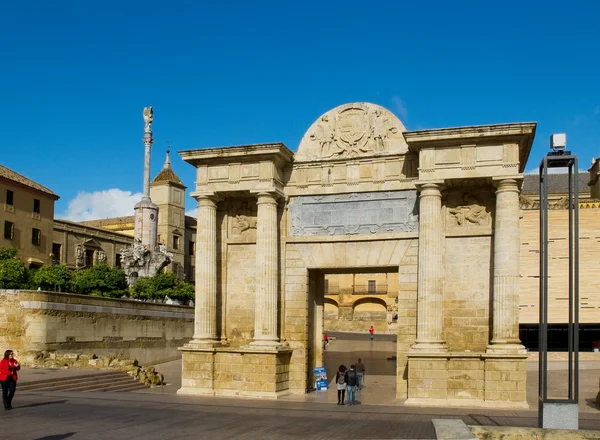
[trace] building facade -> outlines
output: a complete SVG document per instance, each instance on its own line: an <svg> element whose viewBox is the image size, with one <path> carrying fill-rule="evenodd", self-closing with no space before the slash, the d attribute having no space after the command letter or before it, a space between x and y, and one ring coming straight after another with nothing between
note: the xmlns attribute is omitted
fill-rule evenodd
<svg viewBox="0 0 600 440"><path fill-rule="evenodd" d="M30 267L38 267L44 264L49 264L52 260L54 204L60 197L49 189L30 179L12 170L0 165L0 223L3 228L3 233L0 237L0 247L17 248L17 257Z"/></svg>

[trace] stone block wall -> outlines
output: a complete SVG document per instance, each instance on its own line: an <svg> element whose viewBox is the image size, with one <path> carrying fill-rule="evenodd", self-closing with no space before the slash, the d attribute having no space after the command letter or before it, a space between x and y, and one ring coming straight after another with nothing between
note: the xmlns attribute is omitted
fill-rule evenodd
<svg viewBox="0 0 600 440"><path fill-rule="evenodd" d="M61 353L111 355L123 358L134 358L143 364L151 364L179 358L178 348L192 338L194 312L190 307L147 303L135 301L50 292L11 290L0 290L0 345L18 351L23 362L40 350Z"/></svg>
<svg viewBox="0 0 600 440"><path fill-rule="evenodd" d="M241 347L251 342L254 332L255 308L255 283L256 261L256 244L228 244L227 249L227 284L226 313L226 335L231 347Z"/></svg>
<svg viewBox="0 0 600 440"><path fill-rule="evenodd" d="M411 354L409 359L408 396L407 405L472 406L479 406L505 408L527 408L526 395L526 375L527 355L504 355L457 353L444 354Z"/></svg>
<svg viewBox="0 0 600 440"><path fill-rule="evenodd" d="M291 350L277 351L264 351L248 349L222 348L193 349L183 348L182 353L183 368L182 387L179 394L203 394L248 397L277 398L289 394L290 362Z"/></svg>
<svg viewBox="0 0 600 440"><path fill-rule="evenodd" d="M444 335L449 351L462 351L467 350L484 352L490 340L490 318L491 278L490 269L491 265L492 239L488 236L482 237L450 237L446 239L445 260L444 298L443 303Z"/></svg>
<svg viewBox="0 0 600 440"><path fill-rule="evenodd" d="M403 399L407 398L408 386L408 361L407 354L411 346L416 341L417 325L417 288L418 266L418 240L411 240L411 241L402 259L399 268L398 281L398 309L397 338L397 369L396 392L397 398Z"/></svg>

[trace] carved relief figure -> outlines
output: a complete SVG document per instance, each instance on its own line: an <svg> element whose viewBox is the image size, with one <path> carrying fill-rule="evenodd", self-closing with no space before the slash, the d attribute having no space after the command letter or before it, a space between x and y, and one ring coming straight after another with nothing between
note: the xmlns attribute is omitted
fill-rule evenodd
<svg viewBox="0 0 600 440"><path fill-rule="evenodd" d="M145 124L144 129L144 133L152 133L151 126L151 125L153 121L153 107L151 106L149 107L145 107L143 111L143 116Z"/></svg>
<svg viewBox="0 0 600 440"><path fill-rule="evenodd" d="M251 209L247 201L243 201L240 206L236 212L235 218L233 220L233 225L232 232L237 235L239 235L246 231L250 229L256 229L257 222L257 218L253 216Z"/></svg>
<svg viewBox="0 0 600 440"><path fill-rule="evenodd" d="M458 225L462 226L470 224L477 225L486 225L488 222L489 214L485 205L482 204L476 197L469 193L465 193L463 196L463 203L458 206L448 209L449 214L454 217Z"/></svg>
<svg viewBox="0 0 600 440"><path fill-rule="evenodd" d="M344 150L334 143L335 133L335 121L330 121L328 114L321 117L321 122L316 126L314 131L310 134L310 139L318 143L320 147L321 157L330 157L336 154L342 153Z"/></svg>
<svg viewBox="0 0 600 440"><path fill-rule="evenodd" d="M85 259L84 250L82 245L78 244L75 248L75 253L76 267L83 267L85 264Z"/></svg>
<svg viewBox="0 0 600 440"><path fill-rule="evenodd" d="M103 250L99 250L97 253L97 257L99 265L100 264L106 264L107 260L107 258L106 254Z"/></svg>
<svg viewBox="0 0 600 440"><path fill-rule="evenodd" d="M374 144L374 152L382 152L387 150L386 142L390 133L396 134L399 130L397 128L390 124L390 119L386 116L384 116L379 108L376 108L371 117L371 127Z"/></svg>

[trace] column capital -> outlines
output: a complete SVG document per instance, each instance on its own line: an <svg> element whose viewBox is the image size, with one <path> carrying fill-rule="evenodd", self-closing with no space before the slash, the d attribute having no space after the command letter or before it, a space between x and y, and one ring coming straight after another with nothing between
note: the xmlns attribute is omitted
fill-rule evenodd
<svg viewBox="0 0 600 440"><path fill-rule="evenodd" d="M436 191L440 194L444 186L444 181L440 180L435 180L437 181L426 181L416 182L415 185L418 191L422 193L426 191ZM433 195L435 194L431 194L429 195Z"/></svg>
<svg viewBox="0 0 600 440"><path fill-rule="evenodd" d="M203 193L195 192L190 194L197 201L199 205L209 206L213 205L216 206L216 204L220 199L219 193L209 192Z"/></svg>
<svg viewBox="0 0 600 440"><path fill-rule="evenodd" d="M520 191L520 187L522 183L523 176L509 176L505 177L496 177L492 178L492 184L499 190L513 190Z"/></svg>

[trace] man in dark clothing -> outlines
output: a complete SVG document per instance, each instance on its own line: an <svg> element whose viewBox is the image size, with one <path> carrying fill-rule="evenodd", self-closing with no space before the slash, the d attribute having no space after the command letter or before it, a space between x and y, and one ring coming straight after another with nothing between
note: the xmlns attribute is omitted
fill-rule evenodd
<svg viewBox="0 0 600 440"><path fill-rule="evenodd" d="M347 402L348 406L356 404L356 389L358 381L358 376L356 372L355 365L351 365L349 370L345 374L345 381L347 385Z"/></svg>
<svg viewBox="0 0 600 440"><path fill-rule="evenodd" d="M357 363L356 364L357 379L357 383L358 391L362 389L364 379L365 367L360 358L359 358Z"/></svg>

